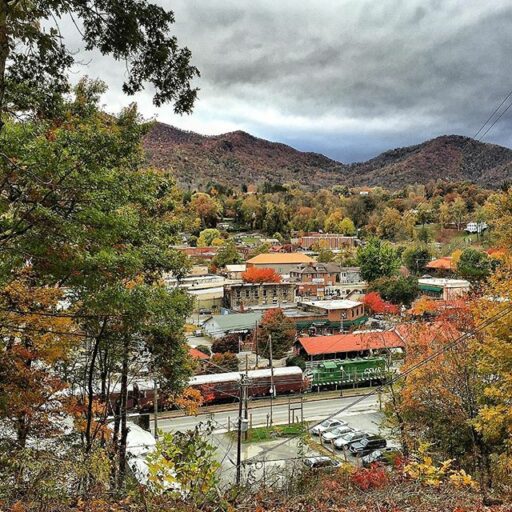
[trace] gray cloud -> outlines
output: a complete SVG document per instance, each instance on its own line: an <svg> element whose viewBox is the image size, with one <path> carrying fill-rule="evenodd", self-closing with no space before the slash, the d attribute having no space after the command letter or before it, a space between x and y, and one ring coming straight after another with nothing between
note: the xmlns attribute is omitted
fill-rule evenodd
<svg viewBox="0 0 512 512"><path fill-rule="evenodd" d="M507 0L429 0L301 0L252 0L161 0L161 4L174 10L176 18L175 30L181 44L190 48L202 75L197 84L201 89L200 98L193 116L179 118L167 107L157 110L151 104L150 90L136 97L145 114L175 125L205 133L216 133L232 129L244 129L256 135L289 143L300 149L320 151L346 162L368 158L390 147L411 144L445 133L474 134L493 109L512 87L512 42L510 32L512 24L512 3ZM131 101L120 93L124 65L95 55L87 70L90 75L103 77L112 86L104 100L112 111ZM503 118L487 137L487 141L511 145L512 114ZM67 34L76 48L80 47L78 36L68 27Z"/></svg>

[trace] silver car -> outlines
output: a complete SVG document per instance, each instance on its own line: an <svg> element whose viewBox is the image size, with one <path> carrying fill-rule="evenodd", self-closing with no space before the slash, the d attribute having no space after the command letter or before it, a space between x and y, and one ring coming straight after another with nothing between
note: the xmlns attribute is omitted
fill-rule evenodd
<svg viewBox="0 0 512 512"><path fill-rule="evenodd" d="M322 439L326 442L332 442L336 439L353 431L352 427L346 426L341 426L327 432L325 432L321 435Z"/></svg>
<svg viewBox="0 0 512 512"><path fill-rule="evenodd" d="M333 443L335 448L342 449L348 448L351 443L359 441L364 438L367 434L365 432L357 431L353 431L346 434L335 439Z"/></svg>
<svg viewBox="0 0 512 512"><path fill-rule="evenodd" d="M345 421L336 419L328 419L319 424L315 426L310 430L313 435L320 435L326 432L334 429L338 427L346 426L347 424Z"/></svg>

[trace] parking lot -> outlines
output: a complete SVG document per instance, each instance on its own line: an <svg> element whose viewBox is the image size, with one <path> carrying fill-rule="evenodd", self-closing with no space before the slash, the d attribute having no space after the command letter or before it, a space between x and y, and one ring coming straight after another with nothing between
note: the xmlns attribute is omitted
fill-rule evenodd
<svg viewBox="0 0 512 512"><path fill-rule="evenodd" d="M359 466L360 460L352 456L348 451L336 450L331 443L322 442L318 436L310 435L306 443L300 443L297 438L290 439L283 443L283 438L267 441L242 444L242 481L255 485L263 482L267 485L278 484L285 481L290 474L299 469L304 469L304 458L323 456L327 455L339 461L348 461ZM217 431L211 435L212 444L217 447L217 458L221 464L220 472L221 482L227 485L234 483L236 471L236 439L233 433L221 432ZM348 413L337 416L341 420L346 421L350 427L372 434L387 434L379 428L383 418L382 413L375 411L363 411L355 413ZM316 424L315 419L311 418L310 424Z"/></svg>

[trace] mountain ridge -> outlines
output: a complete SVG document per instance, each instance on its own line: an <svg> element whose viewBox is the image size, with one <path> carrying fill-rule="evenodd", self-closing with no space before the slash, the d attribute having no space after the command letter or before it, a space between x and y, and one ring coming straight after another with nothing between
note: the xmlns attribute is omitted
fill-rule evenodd
<svg viewBox="0 0 512 512"><path fill-rule="evenodd" d="M217 135L203 135L162 123L155 122L144 138L143 144L149 163L159 168L170 169L182 186L197 188L209 182L216 182L232 187L262 183L268 181L275 183L296 182L307 188L313 189L335 185L360 186L378 186L395 189L408 184L423 183L439 179L446 181L470 181L483 186L497 187L512 178L512 150L495 144L483 143L469 137L458 135L442 135L419 144L391 149L364 162L345 164L318 153L301 151L282 143L269 141L240 130Z"/></svg>

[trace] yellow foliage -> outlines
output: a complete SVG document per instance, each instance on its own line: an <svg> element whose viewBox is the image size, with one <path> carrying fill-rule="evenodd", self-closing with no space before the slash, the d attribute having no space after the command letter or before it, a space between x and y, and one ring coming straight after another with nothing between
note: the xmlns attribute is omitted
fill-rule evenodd
<svg viewBox="0 0 512 512"><path fill-rule="evenodd" d="M452 268L457 268L460 258L462 254L462 250L458 249L457 249L451 254L452 262Z"/></svg>

